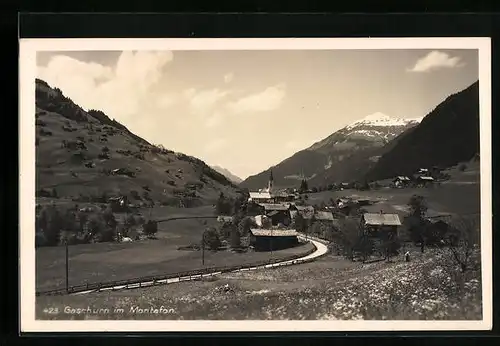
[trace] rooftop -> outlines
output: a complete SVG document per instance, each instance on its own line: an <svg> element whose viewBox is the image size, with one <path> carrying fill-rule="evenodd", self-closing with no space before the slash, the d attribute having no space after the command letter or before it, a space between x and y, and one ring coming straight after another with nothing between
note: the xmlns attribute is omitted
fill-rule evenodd
<svg viewBox="0 0 500 346"><path fill-rule="evenodd" d="M366 213L363 215L365 222L365 224L370 225L381 225L398 226L402 225L398 214L373 213Z"/></svg>
<svg viewBox="0 0 500 346"><path fill-rule="evenodd" d="M268 192L249 192L250 198L253 199L268 199L272 198L270 193Z"/></svg>
<svg viewBox="0 0 500 346"><path fill-rule="evenodd" d="M318 220L324 220L333 221L334 218L332 213L331 212L323 211L318 211L317 213L316 211L315 218Z"/></svg>
<svg viewBox="0 0 500 346"><path fill-rule="evenodd" d="M264 210L278 210L285 211L289 209L290 208L290 204L279 203L275 204L269 203L260 203L258 204L266 209Z"/></svg>
<svg viewBox="0 0 500 346"><path fill-rule="evenodd" d="M287 236L297 236L298 234L297 230L291 229L251 229L251 233L255 236L270 236L274 237Z"/></svg>

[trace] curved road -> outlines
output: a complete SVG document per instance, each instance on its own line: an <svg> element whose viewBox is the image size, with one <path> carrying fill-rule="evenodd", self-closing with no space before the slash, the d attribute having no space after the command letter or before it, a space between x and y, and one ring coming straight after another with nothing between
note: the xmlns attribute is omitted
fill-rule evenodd
<svg viewBox="0 0 500 346"><path fill-rule="evenodd" d="M266 269L275 267L300 264L306 261L311 261L324 255L329 251L326 245L326 241L315 238L308 237L307 240L311 242L316 248L316 250L310 254L303 257L292 260L288 260L276 263L258 266L239 269L230 272L247 271L261 269ZM146 281L139 283L127 285L123 285L107 287L95 290L91 290L74 293L76 295L89 293L99 291L115 290L140 288L157 285L174 283L178 282L195 280L204 277L209 277L221 274L221 271L211 273L182 277L172 278L154 281ZM306 240L306 236L302 235L297 236L301 239Z"/></svg>

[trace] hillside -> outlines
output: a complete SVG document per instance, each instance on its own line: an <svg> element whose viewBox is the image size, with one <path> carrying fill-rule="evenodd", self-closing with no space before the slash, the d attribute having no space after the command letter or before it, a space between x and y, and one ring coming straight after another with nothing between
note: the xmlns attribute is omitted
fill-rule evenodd
<svg viewBox="0 0 500 346"><path fill-rule="evenodd" d="M181 153L177 153L152 144L128 130L125 126L106 116L103 112L92 110L86 111L74 103L57 88L52 88L44 81L36 79L36 175L37 197L61 198L84 202L91 202L103 197L126 195L137 203L192 206L213 203L221 191L228 195L234 195L237 187L225 177L211 168L201 160Z"/></svg>
<svg viewBox="0 0 500 346"><path fill-rule="evenodd" d="M386 145L395 139L403 132L417 125L421 119L400 119L392 118L380 113L374 113L335 132L326 138L299 152L265 171L246 179L240 186L252 189L260 188L266 185L270 169L273 171L276 186L286 187L297 186L303 175L309 182L309 186L325 186L329 184L344 181L352 181L362 178L386 150Z"/></svg>
<svg viewBox="0 0 500 346"><path fill-rule="evenodd" d="M479 152L479 81L464 90L450 96L426 116L419 125L401 136L394 146L385 152L365 177L369 180L378 180L392 177L399 174L409 175L422 167L430 167L434 166L449 167L463 161L468 161Z"/></svg>
<svg viewBox="0 0 500 346"><path fill-rule="evenodd" d="M219 166L212 166L213 169L223 175L229 180L234 183L237 184L241 183L244 180L235 175L227 169L224 168Z"/></svg>

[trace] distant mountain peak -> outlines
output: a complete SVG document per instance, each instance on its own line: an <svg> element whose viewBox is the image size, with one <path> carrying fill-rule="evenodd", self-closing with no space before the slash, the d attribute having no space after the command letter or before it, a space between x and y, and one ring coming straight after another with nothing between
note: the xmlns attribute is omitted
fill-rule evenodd
<svg viewBox="0 0 500 346"><path fill-rule="evenodd" d="M223 175L228 179L234 183L237 184L241 183L244 180L242 179L231 172L227 169L219 165L215 165L210 167L222 175Z"/></svg>
<svg viewBox="0 0 500 346"><path fill-rule="evenodd" d="M396 118L391 117L383 113L379 112L374 113L369 115L359 120L352 123L345 128L349 129L358 126L403 126L407 125L411 123L419 123L423 118L408 119Z"/></svg>

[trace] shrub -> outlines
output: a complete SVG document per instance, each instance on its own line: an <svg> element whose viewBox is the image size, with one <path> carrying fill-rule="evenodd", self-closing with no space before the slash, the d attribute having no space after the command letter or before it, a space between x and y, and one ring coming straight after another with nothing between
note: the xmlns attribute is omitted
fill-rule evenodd
<svg viewBox="0 0 500 346"><path fill-rule="evenodd" d="M152 237L156 234L158 230L158 226L157 222L150 220L148 220L143 226L143 231L148 237Z"/></svg>
<svg viewBox="0 0 500 346"><path fill-rule="evenodd" d="M138 191L134 190L131 190L130 193L133 199L134 198L136 200L142 200L142 199Z"/></svg>
<svg viewBox="0 0 500 346"><path fill-rule="evenodd" d="M218 250L221 245L221 241L219 235L219 234L215 228L211 227L207 228L203 234L203 239L204 245L209 247L212 250Z"/></svg>

